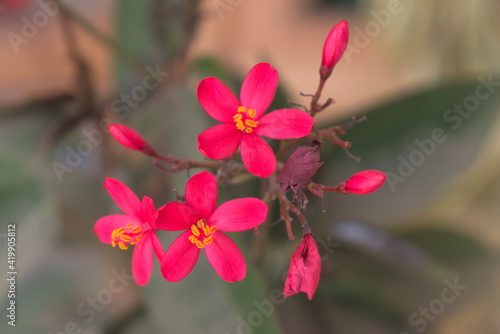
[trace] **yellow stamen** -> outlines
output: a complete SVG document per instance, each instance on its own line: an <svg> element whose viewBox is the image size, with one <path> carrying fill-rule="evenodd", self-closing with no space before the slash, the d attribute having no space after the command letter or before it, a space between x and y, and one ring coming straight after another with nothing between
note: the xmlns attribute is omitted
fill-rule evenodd
<svg viewBox="0 0 500 334"><path fill-rule="evenodd" d="M208 226L204 220L200 219L195 224L191 225L191 229L192 235L188 239L191 243L195 244L199 248L204 248L208 244L212 243L213 239L212 234L217 230L217 226Z"/></svg>
<svg viewBox="0 0 500 334"><path fill-rule="evenodd" d="M199 236L200 234L200 232L198 228L194 225L191 226L191 231L194 236Z"/></svg>
<svg viewBox="0 0 500 334"><path fill-rule="evenodd" d="M128 249L128 244L133 245L137 244L145 235L140 233L142 230L142 226L134 222L130 222L124 227L122 227L115 229L111 232L111 245L114 247L118 246L119 248L124 250Z"/></svg>
<svg viewBox="0 0 500 334"><path fill-rule="evenodd" d="M257 111L251 108L247 108L243 106L239 106L236 113L233 117L234 122L237 129L246 133L252 133L257 126L258 126L259 122L253 119L256 115Z"/></svg>
<svg viewBox="0 0 500 334"><path fill-rule="evenodd" d="M120 235L120 239L123 241L128 242L131 240L131 237L126 235Z"/></svg>
<svg viewBox="0 0 500 334"><path fill-rule="evenodd" d="M258 121L254 121L254 120L247 119L245 122L245 126L246 125L250 127L257 127L258 125Z"/></svg>

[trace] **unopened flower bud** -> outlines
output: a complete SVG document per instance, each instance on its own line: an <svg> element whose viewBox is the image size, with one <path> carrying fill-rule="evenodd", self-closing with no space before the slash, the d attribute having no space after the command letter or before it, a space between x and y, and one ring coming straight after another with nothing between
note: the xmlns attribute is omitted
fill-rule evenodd
<svg viewBox="0 0 500 334"><path fill-rule="evenodd" d="M382 172L375 170L369 170L357 173L352 176L347 180L341 183L337 187L337 191L344 194L350 193L352 194L361 195L368 194L377 190L382 186L386 179L386 174Z"/></svg>
<svg viewBox="0 0 500 334"><path fill-rule="evenodd" d="M323 163L320 158L320 143L316 140L308 145L298 147L290 156L284 164L283 168L277 177L276 182L281 183L283 193L290 189L296 192L305 187Z"/></svg>
<svg viewBox="0 0 500 334"><path fill-rule="evenodd" d="M349 35L348 23L345 21L341 21L332 28L327 37L324 44L322 56L322 61L320 69L320 74L321 80L325 81L331 74L335 65L336 65L342 56L346 49L348 41Z"/></svg>
<svg viewBox="0 0 500 334"><path fill-rule="evenodd" d="M305 292L311 301L319 283L321 268L321 259L316 242L310 233L305 234L301 243L294 252L291 258L289 270L286 279L283 294L286 298L299 292Z"/></svg>
<svg viewBox="0 0 500 334"><path fill-rule="evenodd" d="M149 156L155 156L156 153L152 147L138 132L131 128L127 126L120 124L109 124L108 129L115 140L119 142L122 145L130 149L136 150L141 152Z"/></svg>

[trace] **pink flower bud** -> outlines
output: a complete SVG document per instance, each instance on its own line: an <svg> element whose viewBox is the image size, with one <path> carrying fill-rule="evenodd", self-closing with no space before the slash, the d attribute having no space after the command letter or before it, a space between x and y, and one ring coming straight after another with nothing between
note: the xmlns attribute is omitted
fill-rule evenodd
<svg viewBox="0 0 500 334"><path fill-rule="evenodd" d="M141 152L149 156L155 156L156 153L152 147L138 132L131 128L127 126L119 124L109 124L108 129L115 140L119 142L122 145L130 149L136 150Z"/></svg>
<svg viewBox="0 0 500 334"><path fill-rule="evenodd" d="M370 193L375 191L382 186L386 179L386 175L382 172L375 170L369 170L367 171L363 171L355 174L348 179L337 186L337 191L344 194L349 193L358 195L362 195Z"/></svg>
<svg viewBox="0 0 500 334"><path fill-rule="evenodd" d="M299 292L305 292L310 300L311 300L317 288L319 282L321 269L321 259L316 242L311 234L305 234L301 243L296 249L292 255L288 272L285 283L283 294L286 298Z"/></svg>
<svg viewBox="0 0 500 334"><path fill-rule="evenodd" d="M347 46L349 36L349 32L348 23L345 21L341 21L332 28L327 37L324 44L322 57L322 61L320 69L320 75L322 80L326 80L331 74L334 67L342 56Z"/></svg>

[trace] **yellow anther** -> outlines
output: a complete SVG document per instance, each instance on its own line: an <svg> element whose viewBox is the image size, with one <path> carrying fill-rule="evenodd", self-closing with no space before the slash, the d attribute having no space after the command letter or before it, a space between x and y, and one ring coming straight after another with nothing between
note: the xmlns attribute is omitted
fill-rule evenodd
<svg viewBox="0 0 500 334"><path fill-rule="evenodd" d="M243 113L247 111L247 108L243 106L239 106L237 111L239 112L237 113Z"/></svg>
<svg viewBox="0 0 500 334"><path fill-rule="evenodd" d="M250 127L257 127L258 125L258 121L254 121L254 120L247 119L245 122L245 126L246 125Z"/></svg>
<svg viewBox="0 0 500 334"><path fill-rule="evenodd" d="M208 226L204 220L200 219L195 224L191 225L191 229L192 235L188 239L191 243L195 244L199 248L204 248L208 244L213 242L213 238L211 235L217 230L216 226Z"/></svg>
<svg viewBox="0 0 500 334"><path fill-rule="evenodd" d="M120 235L120 239L123 241L127 242L131 240L131 237L126 235Z"/></svg>
<svg viewBox="0 0 500 334"><path fill-rule="evenodd" d="M194 236L199 236L200 234L200 232L198 228L194 225L191 226L191 231Z"/></svg>
<svg viewBox="0 0 500 334"><path fill-rule="evenodd" d="M119 246L119 248L124 250L128 249L128 244L134 245L138 243L142 239L144 235L143 234L139 234L142 230L142 226L141 226L134 222L132 222L122 227L115 229L111 232L111 245L114 247Z"/></svg>
<svg viewBox="0 0 500 334"><path fill-rule="evenodd" d="M243 115L241 114L236 114L233 116L233 120L237 121L238 120L242 119Z"/></svg>
<svg viewBox="0 0 500 334"><path fill-rule="evenodd" d="M248 117L254 118L256 114L256 110L255 110L251 108L249 110L248 108L247 114L250 116Z"/></svg>
<svg viewBox="0 0 500 334"><path fill-rule="evenodd" d="M248 126L245 130L245 132L250 134L251 133L253 132L253 128L249 127Z"/></svg>

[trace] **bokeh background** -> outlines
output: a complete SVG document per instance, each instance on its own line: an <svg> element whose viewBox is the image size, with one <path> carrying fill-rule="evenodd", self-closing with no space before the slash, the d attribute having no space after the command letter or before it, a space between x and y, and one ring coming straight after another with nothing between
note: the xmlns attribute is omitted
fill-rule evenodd
<svg viewBox="0 0 500 334"><path fill-rule="evenodd" d="M51 0L0 1L0 193L1 333L125 333L356 333L377 334L440 333L500 333L500 274L498 263L500 244L500 141L499 100L500 81L498 1L324 0L227 0L61 1L61 7ZM325 195L325 214L320 199L312 197L306 215L317 236L324 262L320 284L312 302L303 293L283 300L278 298L291 254L300 241L300 228L295 221L296 240L289 242L282 222L256 236L251 231L234 236L246 255L249 266L246 280L231 285L218 278L203 256L189 278L174 284L165 282L156 266L149 286L138 287L130 279L130 253L99 243L91 228L99 217L119 211L102 186L105 175L122 180L141 196L148 193L158 206L175 199L173 188L183 191L187 173L169 174L157 169L148 158L120 147L104 130L108 120L137 128L161 152L201 160L195 136L213 123L196 102L196 84L206 76L217 76L237 91L244 75L256 62L269 62L280 72L280 89L273 108L282 108L287 100L308 104L299 93L315 92L323 42L331 26L344 19L350 24L350 46L326 85L323 96L335 98L335 104L316 117L320 128L343 123L354 115L367 115L367 120L351 129L343 139L353 142L352 153L363 158L360 163L350 158L338 147L326 144L321 155L325 162L314 181L333 186L359 170L376 169L389 173L389 180L381 190L366 196ZM7 324L7 224L17 224L16 328ZM260 196L262 187L257 179L223 188L221 197ZM143 79L153 71L161 72L154 89L143 90ZM159 232L165 247L176 236ZM272 208L269 223L277 219L277 208Z"/></svg>

